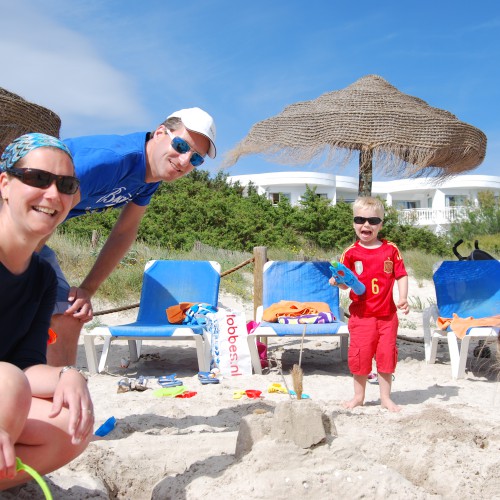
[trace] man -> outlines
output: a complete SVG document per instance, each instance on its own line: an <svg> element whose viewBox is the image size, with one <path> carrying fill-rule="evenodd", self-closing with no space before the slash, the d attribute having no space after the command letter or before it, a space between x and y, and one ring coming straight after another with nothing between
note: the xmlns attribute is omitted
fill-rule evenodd
<svg viewBox="0 0 500 500"><path fill-rule="evenodd" d="M152 196L159 186L160 181L171 182L187 174L202 163L207 155L213 159L216 155L215 139L216 133L215 123L210 115L199 108L188 108L173 113L151 133L142 132L122 136L108 135L81 137L64 141L72 152L77 176L80 181L80 192L75 195L75 202L67 218L83 215L90 211L99 211L111 207L123 207L120 215L92 268L79 287L70 287L61 270L53 251L47 245L42 248L41 255L52 264L58 276L58 296L50 327L58 334L58 341L48 347L47 358L51 366L75 365L78 340L83 324L93 318L91 299L101 284L112 272L135 241L140 223Z"/></svg>

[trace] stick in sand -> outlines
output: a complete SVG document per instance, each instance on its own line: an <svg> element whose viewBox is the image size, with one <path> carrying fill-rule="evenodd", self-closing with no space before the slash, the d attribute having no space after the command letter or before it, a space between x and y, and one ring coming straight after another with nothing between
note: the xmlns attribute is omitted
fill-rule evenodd
<svg viewBox="0 0 500 500"><path fill-rule="evenodd" d="M306 331L306 324L304 324L304 327L301 340L301 344L299 358L299 364L294 364L291 372L292 378L292 382L296 396L298 400L302 399L303 385L303 371L301 367L301 364L303 348L304 339Z"/></svg>

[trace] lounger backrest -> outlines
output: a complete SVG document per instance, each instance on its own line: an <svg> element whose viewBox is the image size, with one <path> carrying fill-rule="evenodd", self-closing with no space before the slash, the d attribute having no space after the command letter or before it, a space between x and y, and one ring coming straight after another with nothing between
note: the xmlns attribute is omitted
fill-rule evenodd
<svg viewBox="0 0 500 500"><path fill-rule="evenodd" d="M453 312L462 317L474 316L474 318L485 317L500 314L500 262L496 260L489 260L467 261L443 261L434 272L433 278L435 286L437 303L439 315L443 317L452 317Z"/></svg>
<svg viewBox="0 0 500 500"><path fill-rule="evenodd" d="M326 261L268 261L264 267L263 284L263 305L264 309L282 300L305 302L311 301L328 303L333 314L339 318L339 295L338 288L332 286L327 282L331 276L330 263Z"/></svg>
<svg viewBox="0 0 500 500"><path fill-rule="evenodd" d="M218 301L220 278L220 265L209 261L165 260L156 260L146 263L143 279L138 317L138 321L148 321L161 324L167 322L166 308L183 302L206 303L216 306Z"/></svg>

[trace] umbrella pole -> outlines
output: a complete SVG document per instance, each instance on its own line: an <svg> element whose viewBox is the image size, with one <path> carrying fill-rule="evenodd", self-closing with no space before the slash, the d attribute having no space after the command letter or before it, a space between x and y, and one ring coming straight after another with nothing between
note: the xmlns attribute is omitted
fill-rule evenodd
<svg viewBox="0 0 500 500"><path fill-rule="evenodd" d="M361 148L359 155L359 177L358 192L358 196L371 196L372 186L372 177L373 167L372 165L373 153L372 149L368 148Z"/></svg>

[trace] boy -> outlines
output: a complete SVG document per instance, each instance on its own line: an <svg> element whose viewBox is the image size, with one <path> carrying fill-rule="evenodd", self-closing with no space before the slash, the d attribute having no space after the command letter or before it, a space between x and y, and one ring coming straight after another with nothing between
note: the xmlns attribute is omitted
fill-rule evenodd
<svg viewBox="0 0 500 500"><path fill-rule="evenodd" d="M360 197L353 203L353 226L358 240L343 252L340 262L353 271L366 288L366 292L359 296L350 291L351 304L349 308L350 316L348 323L350 334L350 341L348 357L348 364L354 378L354 397L349 401L343 403L343 407L351 409L364 404L366 382L372 366L374 356L376 361L380 391L381 406L393 412L400 411L400 407L393 402L390 397L393 372L396 366L398 353L396 344L398 325L397 309L408 315L409 309L407 300L408 286L408 278L402 257L396 245L385 240L378 239L378 234L382 227L384 212L383 202L371 197ZM393 297L393 287L396 279L398 285L399 299L396 307ZM332 276L329 281L331 285L346 289L346 285L338 284Z"/></svg>

